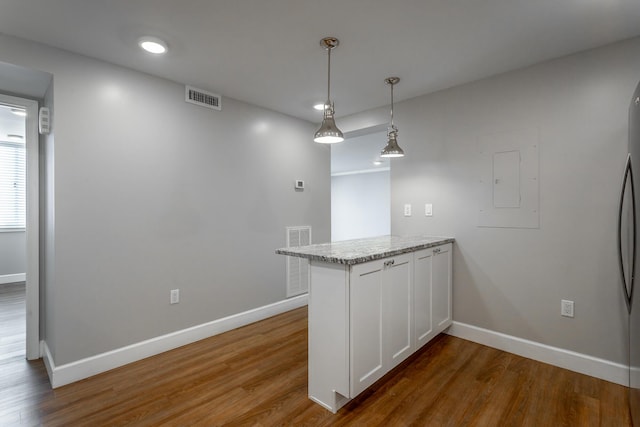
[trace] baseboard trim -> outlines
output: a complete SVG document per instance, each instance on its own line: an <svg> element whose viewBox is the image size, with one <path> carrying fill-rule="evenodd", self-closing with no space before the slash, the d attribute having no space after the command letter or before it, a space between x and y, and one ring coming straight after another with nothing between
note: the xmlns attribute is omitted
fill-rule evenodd
<svg viewBox="0 0 640 427"><path fill-rule="evenodd" d="M20 282L25 282L26 280L26 273L20 273L16 274L0 275L0 285L5 284Z"/></svg>
<svg viewBox="0 0 640 427"><path fill-rule="evenodd" d="M579 353L512 336L474 326L454 321L450 328L445 332L450 335L471 341L545 363L605 380L614 383L627 386L629 379L628 369L625 365Z"/></svg>
<svg viewBox="0 0 640 427"><path fill-rule="evenodd" d="M49 379L51 384L55 389L54 382L54 373L53 358L51 354L50 350L45 340L41 341L41 347L42 357Z"/></svg>
<svg viewBox="0 0 640 427"><path fill-rule="evenodd" d="M55 388L81 380L112 369L222 333L307 305L309 297L305 294L244 312L154 338L90 357L66 364L56 366L46 341L43 346L43 357L52 387Z"/></svg>

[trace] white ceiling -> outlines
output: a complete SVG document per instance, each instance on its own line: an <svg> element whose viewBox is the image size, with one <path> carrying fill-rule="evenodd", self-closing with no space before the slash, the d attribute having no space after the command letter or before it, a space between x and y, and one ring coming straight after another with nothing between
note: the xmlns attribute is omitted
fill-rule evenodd
<svg viewBox="0 0 640 427"><path fill-rule="evenodd" d="M389 104L389 94L383 78L394 75L402 78L394 92L398 101L638 35L640 31L640 0L415 0L201 0L1 0L0 5L0 31L119 64L318 123L322 114L311 108L326 97L326 53L318 44L325 35L339 37L341 44L332 54L332 98L335 102L337 115L341 116ZM164 57L153 57L138 50L136 40L142 35L153 35L165 39L171 49Z"/></svg>

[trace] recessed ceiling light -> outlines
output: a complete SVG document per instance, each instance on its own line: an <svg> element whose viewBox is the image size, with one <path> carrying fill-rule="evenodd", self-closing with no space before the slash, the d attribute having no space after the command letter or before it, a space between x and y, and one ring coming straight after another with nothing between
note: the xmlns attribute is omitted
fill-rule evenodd
<svg viewBox="0 0 640 427"><path fill-rule="evenodd" d="M24 117L27 115L26 111L23 109L15 108L11 108L10 111L14 114L19 116Z"/></svg>
<svg viewBox="0 0 640 427"><path fill-rule="evenodd" d="M314 107L313 107L315 110L322 111L325 109L325 105L324 103L321 103L314 105Z"/></svg>
<svg viewBox="0 0 640 427"><path fill-rule="evenodd" d="M141 48L150 53L159 55L164 53L168 50L166 43L162 40L156 37L146 36L139 39L138 43Z"/></svg>
<svg viewBox="0 0 640 427"><path fill-rule="evenodd" d="M382 163L384 162L380 160L377 160L373 161L373 164L377 166L384 164Z"/></svg>

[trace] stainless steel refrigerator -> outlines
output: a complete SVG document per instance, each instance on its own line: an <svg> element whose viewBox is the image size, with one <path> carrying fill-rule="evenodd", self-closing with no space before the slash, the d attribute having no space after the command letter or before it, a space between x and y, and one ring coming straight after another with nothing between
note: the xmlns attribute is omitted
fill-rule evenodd
<svg viewBox="0 0 640 427"><path fill-rule="evenodd" d="M625 168L619 209L618 232L618 249L624 296L628 312L629 352L629 406L633 425L640 426L640 300L640 293L635 291L635 276L640 266L636 235L638 231L636 219L640 211L640 82L632 97L629 109L628 155Z"/></svg>

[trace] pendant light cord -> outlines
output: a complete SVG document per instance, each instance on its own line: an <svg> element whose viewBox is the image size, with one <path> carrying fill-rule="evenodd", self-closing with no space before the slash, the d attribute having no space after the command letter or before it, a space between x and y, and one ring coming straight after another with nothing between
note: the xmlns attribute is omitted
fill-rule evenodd
<svg viewBox="0 0 640 427"><path fill-rule="evenodd" d="M394 110L393 92L394 84L392 84L394 83L390 84L391 88L391 126L393 130L394 128L394 124L393 120L394 116L393 110Z"/></svg>
<svg viewBox="0 0 640 427"><path fill-rule="evenodd" d="M328 75L327 96L327 104L325 107L325 111L328 109L332 109L331 103L330 100L330 80L331 60L331 52L332 48L328 47Z"/></svg>

